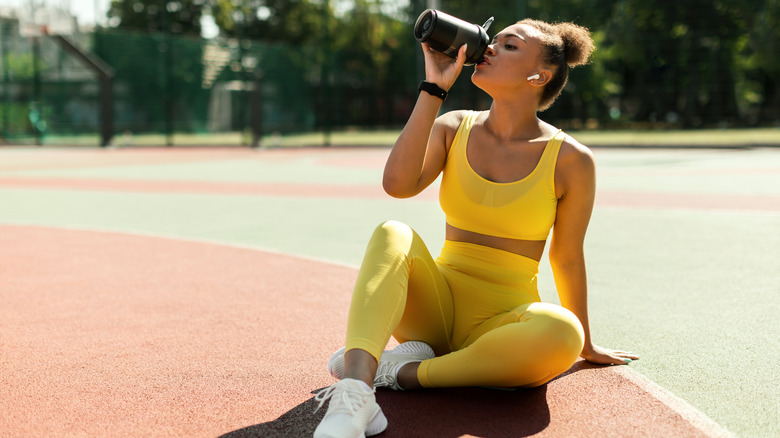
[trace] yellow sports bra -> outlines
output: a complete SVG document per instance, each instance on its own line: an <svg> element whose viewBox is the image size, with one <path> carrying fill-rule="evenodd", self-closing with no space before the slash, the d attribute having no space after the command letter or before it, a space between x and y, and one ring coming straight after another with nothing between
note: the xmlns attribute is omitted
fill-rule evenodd
<svg viewBox="0 0 780 438"><path fill-rule="evenodd" d="M548 142L536 167L529 175L520 180L508 183L496 183L483 178L472 169L467 158L467 146L470 132L480 112L470 111L464 118L459 127L447 156L440 188L439 197L440 204L446 216L446 222L457 228L477 233L505 238L528 240L546 240L556 218L557 200L554 184L554 175L557 158L564 135L562 131L558 131Z"/></svg>

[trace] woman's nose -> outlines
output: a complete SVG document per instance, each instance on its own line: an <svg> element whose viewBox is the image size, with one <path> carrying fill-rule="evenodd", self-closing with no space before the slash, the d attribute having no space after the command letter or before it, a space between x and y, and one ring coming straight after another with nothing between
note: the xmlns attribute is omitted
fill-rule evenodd
<svg viewBox="0 0 780 438"><path fill-rule="evenodd" d="M488 55L494 55L495 53L495 51L494 44L489 44L486 50L485 54Z"/></svg>

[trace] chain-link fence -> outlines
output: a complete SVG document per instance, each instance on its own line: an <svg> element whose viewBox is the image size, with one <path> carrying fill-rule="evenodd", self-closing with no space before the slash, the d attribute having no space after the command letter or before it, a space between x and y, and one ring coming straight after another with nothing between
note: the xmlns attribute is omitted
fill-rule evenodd
<svg viewBox="0 0 780 438"><path fill-rule="evenodd" d="M265 131L296 132L313 130L317 124L317 88L311 72L302 65L308 54L305 48L293 51L282 46L235 40L215 41L158 34L110 31L65 38L67 44L110 67L112 103L110 107L114 134L157 134L191 133L198 134L246 131L257 137ZM101 109L101 88L98 76L64 48L63 38L46 36L21 38L6 21L2 43L2 84L0 88L0 137L9 140L85 135L99 133L106 114Z"/></svg>
<svg viewBox="0 0 780 438"><path fill-rule="evenodd" d="M114 135L157 133L171 137L176 133L209 134L245 131L250 142L270 133L293 133L353 127L371 128L396 126L403 123L410 113L416 94L417 74L413 65L408 68L405 77L394 77L407 93L379 87L368 78L347 73L341 68L337 53L325 62L317 60L318 52L310 47L291 47L245 40L208 40L161 34L136 33L114 30L82 35L77 38L43 36L23 39L6 23L0 68L4 78L0 86L0 139L45 142L47 138L98 134L105 117L112 116ZM63 47L63 40L110 67L112 100L110 116L101 111L101 90L99 77Z"/></svg>
<svg viewBox="0 0 780 438"><path fill-rule="evenodd" d="M408 37L391 55L384 69L354 68L355 57L344 49L338 51L322 46L291 46L241 39L203 39L178 35L109 29L65 37L53 36L21 37L16 20L0 18L0 143L71 143L85 137L88 144L108 144L129 136L155 134L171 145L178 134L213 136L223 133L240 133L235 143L258 144L263 135L328 131L357 127L361 129L399 128L411 113L423 71L422 56L409 28ZM640 61L611 55L616 43L605 40L605 33L595 32L597 43L604 45L591 65L573 70L566 92L542 117L566 129L663 126L742 126L757 123L756 110L762 110L764 124L779 116L772 103L778 98L776 77L746 62L729 69L715 52L675 51L676 63L659 55L648 58L647 68L634 66ZM471 108L487 109L491 99L469 82L467 69L452 90L443 109Z"/></svg>

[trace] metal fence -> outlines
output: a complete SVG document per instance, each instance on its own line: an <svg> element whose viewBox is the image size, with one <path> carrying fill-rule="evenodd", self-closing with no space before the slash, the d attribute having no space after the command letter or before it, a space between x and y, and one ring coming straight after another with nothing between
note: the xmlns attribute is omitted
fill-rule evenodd
<svg viewBox="0 0 780 438"><path fill-rule="evenodd" d="M166 144L173 144L175 133L199 134L242 133L242 143L257 145L264 135L336 130L355 127L365 129L401 127L412 110L423 68L420 53L414 42L398 54L381 82L374 80L372 73L352 71L341 53L324 53L316 47L296 47L237 39L202 39L162 33L132 32L109 29L68 36L21 37L15 20L0 18L0 143L48 143L83 137L94 143L107 145L122 135L161 134ZM603 99L587 99L590 85L602 81L605 73L625 84L632 76L627 68L622 76L619 63L601 64L574 70L566 92L543 118L566 128L647 126L651 123L678 126L674 110L652 107L663 86L683 90L668 73L660 86L651 81L636 89L649 91L646 96L624 94L627 87ZM485 109L490 105L489 97L471 85L467 77L459 79L445 104L444 110L459 108ZM652 109L632 119L632 107ZM734 123L733 116L724 122ZM748 119L749 110L741 114ZM723 80L714 74L712 80Z"/></svg>
<svg viewBox="0 0 780 438"><path fill-rule="evenodd" d="M117 32L97 32L77 37L45 36L24 38L14 35L6 22L2 42L2 83L0 91L0 137L9 140L35 139L39 143L52 136L74 136L100 133L107 118L113 135L130 133L137 134L212 133L246 131L257 137L264 131L295 132L311 130L316 127L317 95L309 73L299 63L306 58L306 49L292 51L282 46L235 40L213 41L160 34ZM101 88L101 76L90 63L104 65L110 80L110 89ZM100 104L108 92L111 103L108 109Z"/></svg>

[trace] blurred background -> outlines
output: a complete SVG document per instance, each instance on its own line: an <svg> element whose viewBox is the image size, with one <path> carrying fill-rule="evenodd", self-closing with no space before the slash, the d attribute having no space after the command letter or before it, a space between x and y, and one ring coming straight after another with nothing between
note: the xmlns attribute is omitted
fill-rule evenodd
<svg viewBox="0 0 780 438"><path fill-rule="evenodd" d="M330 144L330 132L394 131L401 127L410 113L423 72L422 57L411 28L418 15L427 8L436 8L478 25L495 15L490 36L525 16L550 21L572 21L591 29L598 48L590 65L575 69L564 93L553 107L541 114L541 118L568 130L639 130L761 128L777 131L780 126L780 0L684 0L653 2L641 0L69 0L0 0L0 144L54 144L133 145L148 137L161 144L269 145L289 135L321 133L322 144ZM464 108L487 109L490 98L470 83L468 66L445 103L445 110Z"/></svg>

